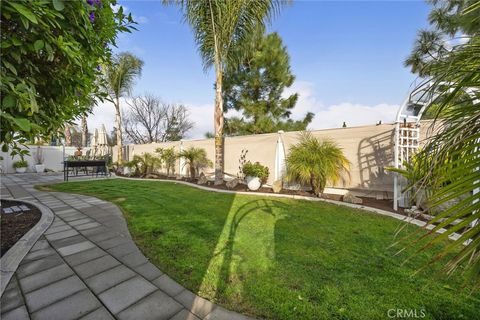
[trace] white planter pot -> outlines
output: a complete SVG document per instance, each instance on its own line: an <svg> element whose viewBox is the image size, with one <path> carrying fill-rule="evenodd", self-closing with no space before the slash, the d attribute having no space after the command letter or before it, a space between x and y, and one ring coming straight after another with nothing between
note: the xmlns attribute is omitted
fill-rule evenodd
<svg viewBox="0 0 480 320"><path fill-rule="evenodd" d="M16 173L25 173L27 169L27 167L23 167L19 168L15 168Z"/></svg>
<svg viewBox="0 0 480 320"><path fill-rule="evenodd" d="M261 183L260 178L256 177L248 176L246 178L247 185L250 190L254 191L258 190L261 186Z"/></svg>
<svg viewBox="0 0 480 320"><path fill-rule="evenodd" d="M45 165L43 164L36 164L35 167L36 172L39 173L43 173L45 170Z"/></svg>

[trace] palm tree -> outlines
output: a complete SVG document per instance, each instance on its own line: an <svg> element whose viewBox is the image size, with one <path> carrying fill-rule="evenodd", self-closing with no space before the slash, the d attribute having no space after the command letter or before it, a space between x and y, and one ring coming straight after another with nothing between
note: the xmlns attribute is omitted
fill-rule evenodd
<svg viewBox="0 0 480 320"><path fill-rule="evenodd" d="M131 53L125 52L118 55L113 58L111 64L106 67L105 74L108 95L110 100L115 105L116 114L115 123L117 147L118 151L117 158L118 163L122 163L122 150L123 146L122 141L122 124L121 113L120 98L130 94L134 83L135 78L140 77L143 65L143 61Z"/></svg>
<svg viewBox="0 0 480 320"><path fill-rule="evenodd" d="M193 179L196 177L196 173L202 168L207 167L211 165L211 161L207 157L205 149L201 148L190 147L190 148L182 151L178 153L178 157L182 157L186 160L185 165L189 165L190 174L190 178Z"/></svg>
<svg viewBox="0 0 480 320"><path fill-rule="evenodd" d="M423 170L410 169L407 165L407 172L399 172L409 178L408 191L426 190L428 207L438 214L423 227L429 232L413 236L415 243L422 243L419 252L437 244L442 247L426 267L432 263L441 261L444 265L443 271L449 275L457 270L468 275L465 279L471 281L474 289L480 288L480 114L480 40L478 18L480 14L480 1L455 1L437 2L441 7L432 11L431 17L435 18L434 22L441 33L452 35L459 32L469 35L468 41L454 46L451 50L417 65L419 74L428 74L431 94L436 97L426 109L434 116L433 128L428 129L435 133L413 160L415 165ZM454 241L445 241L455 233L461 233ZM438 235L437 231L446 227L446 231ZM410 233L405 239L410 242L413 237ZM453 226L447 227L454 221L462 221ZM451 24L441 24L437 21L447 21ZM418 44L414 49L414 53L418 51ZM423 242L419 241L425 238L429 240Z"/></svg>
<svg viewBox="0 0 480 320"><path fill-rule="evenodd" d="M183 12L184 20L189 23L192 29L205 69L214 66L216 79L215 86L214 130L215 136L215 184L223 184L223 161L224 143L223 130L224 124L222 91L223 82L222 78L227 66L237 66L244 56L253 49L251 38L257 28L263 28L265 24L279 8L280 0L164 0L164 3L172 3L178 5Z"/></svg>
<svg viewBox="0 0 480 320"><path fill-rule="evenodd" d="M333 184L337 182L349 172L350 163L343 153L342 149L334 142L328 139L319 140L312 136L310 132L306 132L301 135L299 143L292 146L286 159L286 177L288 181L301 183L310 185L315 195L320 196L323 192L328 181Z"/></svg>
<svg viewBox="0 0 480 320"><path fill-rule="evenodd" d="M81 119L82 135L81 143L82 147L86 147L87 146L88 134L87 115L83 115Z"/></svg>

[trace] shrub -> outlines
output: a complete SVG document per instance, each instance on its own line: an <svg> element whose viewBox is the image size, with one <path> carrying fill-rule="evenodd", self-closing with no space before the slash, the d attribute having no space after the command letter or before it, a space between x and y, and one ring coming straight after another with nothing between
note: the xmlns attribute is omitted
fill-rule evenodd
<svg viewBox="0 0 480 320"><path fill-rule="evenodd" d="M286 159L286 177L288 181L293 181L310 185L315 195L319 196L324 190L327 182L334 184L345 174L349 172L350 163L343 153L342 149L334 142L328 139L319 140L315 138L308 132L302 134L299 143L291 147L289 154Z"/></svg>
<svg viewBox="0 0 480 320"><path fill-rule="evenodd" d="M205 149L201 148L189 147L191 148L181 151L178 155L178 157L183 157L186 161L185 165L189 165L190 175L192 179L196 177L196 173L202 168L208 167L212 166L212 162L208 158Z"/></svg>
<svg viewBox="0 0 480 320"><path fill-rule="evenodd" d="M17 169L18 168L24 168L28 167L28 163L27 160L20 160L16 161L12 164L13 168Z"/></svg>
<svg viewBox="0 0 480 320"><path fill-rule="evenodd" d="M267 166L263 166L258 162L253 163L253 164L249 161L243 165L242 171L245 176L249 176L256 177L260 178L261 182L264 183L267 181L269 174L269 170Z"/></svg>
<svg viewBox="0 0 480 320"><path fill-rule="evenodd" d="M173 175L175 172L175 163L177 159L177 155L173 147L170 148L157 148L154 152L158 153L160 158L164 164L167 172L167 176L169 176L171 172Z"/></svg>
<svg viewBox="0 0 480 320"><path fill-rule="evenodd" d="M156 171L161 165L161 158L157 157L150 153L145 153L140 156L141 155L136 155L133 157L133 161L131 161L131 165L135 168L135 174L143 177L150 173L152 173Z"/></svg>

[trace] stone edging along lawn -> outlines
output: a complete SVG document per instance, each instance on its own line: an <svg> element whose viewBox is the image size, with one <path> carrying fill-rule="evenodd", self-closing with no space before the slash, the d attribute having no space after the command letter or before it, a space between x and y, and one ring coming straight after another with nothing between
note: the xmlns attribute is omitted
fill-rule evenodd
<svg viewBox="0 0 480 320"><path fill-rule="evenodd" d="M7 251L0 260L1 279L2 277L0 292L0 296L2 295L7 285L23 259L40 237L48 228L52 223L54 219L54 214L48 207L31 201L8 198L3 199L27 203L38 208L41 212L41 216L36 225L32 228Z"/></svg>
<svg viewBox="0 0 480 320"><path fill-rule="evenodd" d="M315 201L321 201L337 205L344 206L367 211L382 215L391 217L421 227L425 227L426 222L414 218L375 208L362 205L327 199L310 197L297 195L281 194L271 193L235 191L211 188L204 186L184 181L178 180L156 179L132 178L119 176L115 176L115 178L130 180L137 180L154 181L174 183L182 184L207 191L223 193L236 194L255 196L259 196L283 198L300 200ZM454 233L448 237L452 240L457 240L461 235L457 233ZM436 231L439 234L445 233L446 229L442 228ZM429 224L426 228L430 230L435 227Z"/></svg>

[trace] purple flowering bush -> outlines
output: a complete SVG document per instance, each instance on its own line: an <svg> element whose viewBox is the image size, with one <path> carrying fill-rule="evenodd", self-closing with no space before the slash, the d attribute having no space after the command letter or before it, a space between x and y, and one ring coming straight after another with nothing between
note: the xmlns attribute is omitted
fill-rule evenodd
<svg viewBox="0 0 480 320"><path fill-rule="evenodd" d="M24 143L36 137L47 137L55 132L66 122L88 112L94 97L102 99L105 95L101 90L101 65L108 64L112 55L112 48L119 32L129 32L134 29L131 15L125 15L122 9L114 10L115 0L90 0L78 1L53 0L49 1L1 1L1 39L0 68L2 80L0 84L1 94L0 132L3 150L7 151L13 147L13 153L20 151L17 143Z"/></svg>

